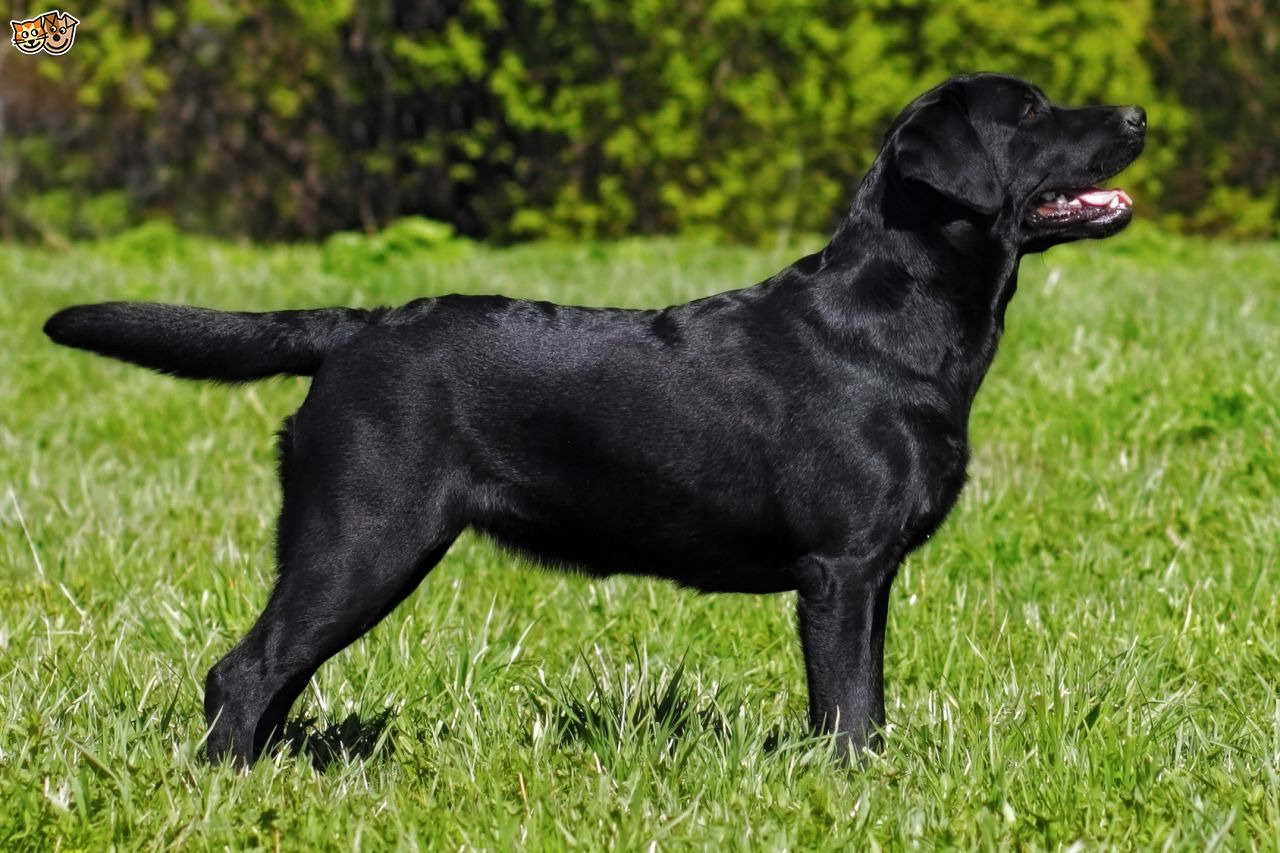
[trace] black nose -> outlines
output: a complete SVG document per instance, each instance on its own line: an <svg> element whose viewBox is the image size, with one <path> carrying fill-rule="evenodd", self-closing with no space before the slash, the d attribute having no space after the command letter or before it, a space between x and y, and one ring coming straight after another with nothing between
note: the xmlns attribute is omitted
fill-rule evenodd
<svg viewBox="0 0 1280 853"><path fill-rule="evenodd" d="M1121 114L1124 124L1130 129L1136 132L1140 132L1145 130L1147 125L1146 112L1141 106L1129 106L1122 109Z"/></svg>

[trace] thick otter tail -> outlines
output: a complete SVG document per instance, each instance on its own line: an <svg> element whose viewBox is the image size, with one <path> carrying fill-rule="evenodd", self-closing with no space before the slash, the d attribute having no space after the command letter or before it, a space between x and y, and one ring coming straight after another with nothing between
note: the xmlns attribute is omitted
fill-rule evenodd
<svg viewBox="0 0 1280 853"><path fill-rule="evenodd" d="M196 307L134 302L116 302L71 307L54 314L45 324L44 331L54 342L87 350L180 377L238 382L259 379L279 374L314 375L328 353L382 318L387 309L368 310L345 308L282 311L262 313L226 312Z"/></svg>

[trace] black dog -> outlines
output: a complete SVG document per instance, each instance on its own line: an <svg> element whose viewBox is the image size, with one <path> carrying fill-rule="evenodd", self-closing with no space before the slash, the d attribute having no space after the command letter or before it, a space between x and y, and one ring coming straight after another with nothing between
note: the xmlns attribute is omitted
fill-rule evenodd
<svg viewBox="0 0 1280 853"><path fill-rule="evenodd" d="M328 309L249 314L131 302L72 307L53 316L44 329L53 340L187 378L246 381L283 373L315 376L309 395L279 435L283 502L278 533L279 580L259 621L207 675L208 753L249 763L259 754L319 665L377 624L411 592L468 526L539 560L604 576L619 572L662 576L703 591L766 593L796 589L813 727L836 734L843 750L873 745L884 720L882 654L889 590L899 562L939 527L965 482L969 409L996 350L1021 256L1071 240L1115 234L1132 218L1127 194L1093 187L1134 161L1144 145L1145 113L1140 107L1055 108L1037 88L1007 76L957 76L920 97L899 116L829 246L756 286L660 310L586 309L493 297L427 297L397 309Z"/></svg>

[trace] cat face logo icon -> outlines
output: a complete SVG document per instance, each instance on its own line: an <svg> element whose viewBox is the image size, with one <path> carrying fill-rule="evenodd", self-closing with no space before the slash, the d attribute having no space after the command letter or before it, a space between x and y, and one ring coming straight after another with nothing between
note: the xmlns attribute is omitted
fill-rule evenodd
<svg viewBox="0 0 1280 853"><path fill-rule="evenodd" d="M12 43L19 51L28 54L35 54L42 51L54 55L64 54L71 48L79 20L68 13L61 12L55 9L22 21L10 20L13 33Z"/></svg>

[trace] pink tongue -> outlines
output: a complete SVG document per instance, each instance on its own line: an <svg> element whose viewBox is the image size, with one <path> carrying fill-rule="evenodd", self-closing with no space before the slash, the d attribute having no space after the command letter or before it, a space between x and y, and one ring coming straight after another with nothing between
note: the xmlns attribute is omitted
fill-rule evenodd
<svg viewBox="0 0 1280 853"><path fill-rule="evenodd" d="M1081 194L1078 198L1084 203L1093 206L1107 206L1117 195L1118 191L1114 190L1095 190Z"/></svg>

